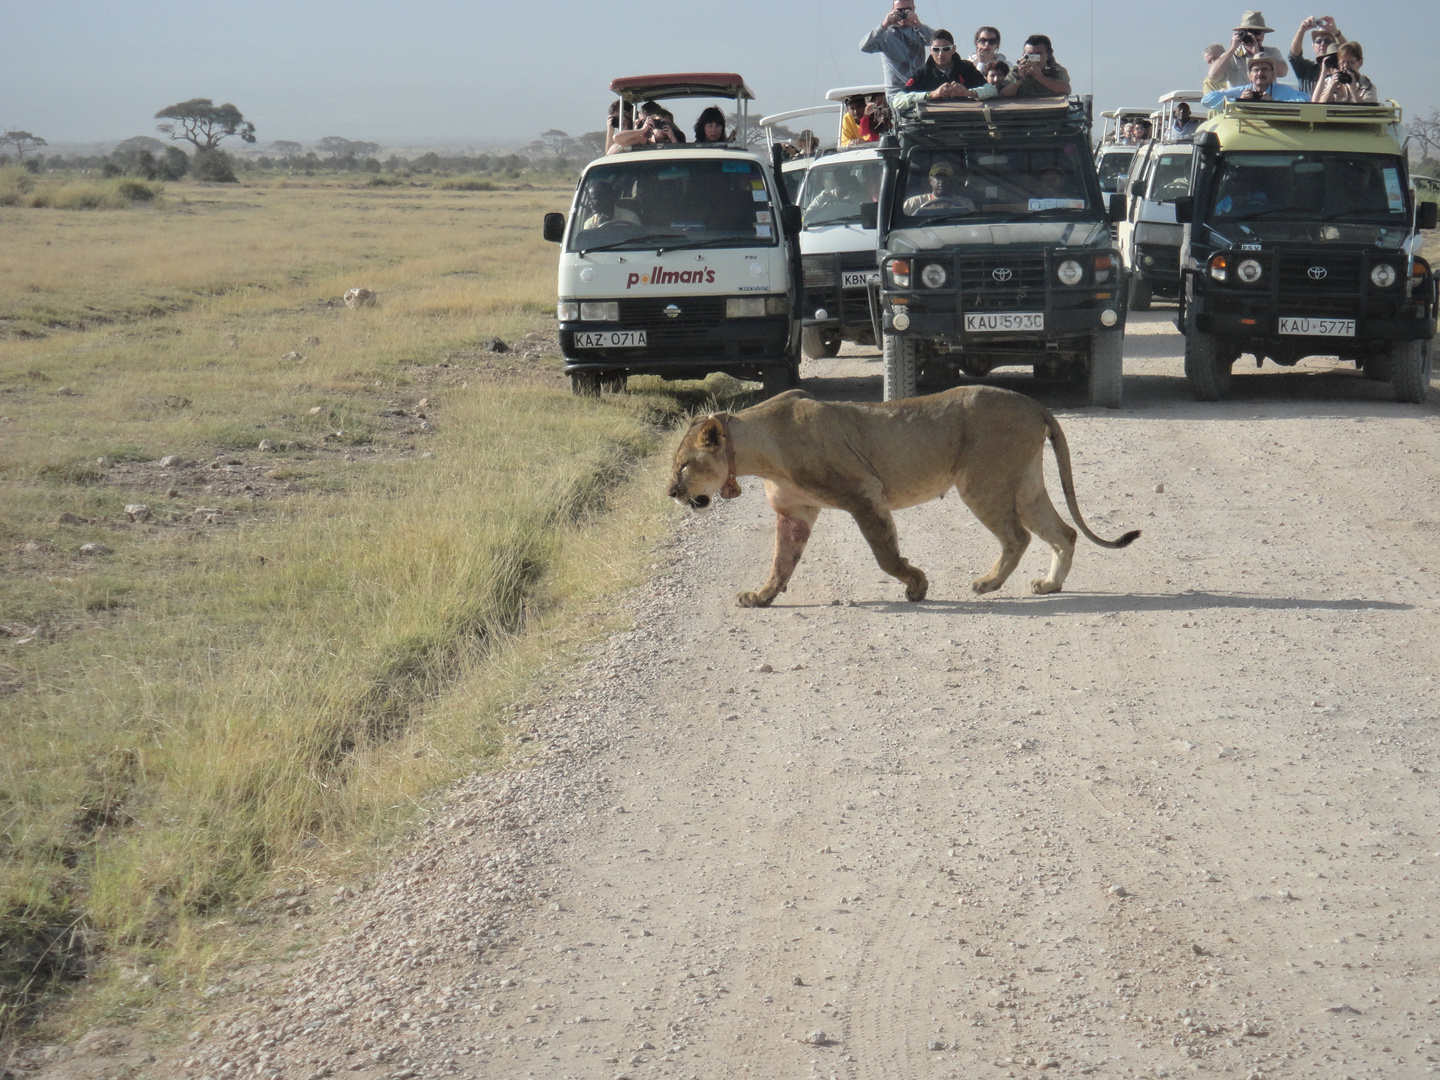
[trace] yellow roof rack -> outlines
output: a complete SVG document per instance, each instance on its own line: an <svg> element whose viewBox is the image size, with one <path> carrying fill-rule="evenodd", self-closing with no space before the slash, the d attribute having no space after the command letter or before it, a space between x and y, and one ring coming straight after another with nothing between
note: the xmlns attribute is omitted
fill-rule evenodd
<svg viewBox="0 0 1440 1080"><path fill-rule="evenodd" d="M1321 103L1229 100L1224 102L1216 112L1226 117L1274 122L1367 124L1400 124L1402 117L1402 108L1392 100L1383 103L1359 105Z"/></svg>

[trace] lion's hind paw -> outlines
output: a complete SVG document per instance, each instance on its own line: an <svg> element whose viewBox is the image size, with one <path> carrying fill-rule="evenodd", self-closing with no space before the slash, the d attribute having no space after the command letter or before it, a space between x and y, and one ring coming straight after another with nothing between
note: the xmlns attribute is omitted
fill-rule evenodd
<svg viewBox="0 0 1440 1080"><path fill-rule="evenodd" d="M1047 578L1034 579L1031 583L1031 592L1037 595L1041 595L1060 592L1062 589L1062 583L1054 582Z"/></svg>
<svg viewBox="0 0 1440 1080"><path fill-rule="evenodd" d="M773 597L768 599L764 597L760 593L752 591L745 591L737 594L736 599L737 605L744 608L767 607L771 604Z"/></svg>

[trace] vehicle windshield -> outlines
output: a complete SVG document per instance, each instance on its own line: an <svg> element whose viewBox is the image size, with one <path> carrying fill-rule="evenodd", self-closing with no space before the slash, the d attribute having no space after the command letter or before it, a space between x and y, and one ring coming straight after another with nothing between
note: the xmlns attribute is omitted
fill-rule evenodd
<svg viewBox="0 0 1440 1080"><path fill-rule="evenodd" d="M1127 178L1135 153L1134 149L1127 152L1113 152L1102 155L1097 163L1097 171L1102 191L1119 191L1123 180Z"/></svg>
<svg viewBox="0 0 1440 1080"><path fill-rule="evenodd" d="M861 204L877 202L884 165L878 158L855 161L816 164L809 170L803 192L799 200L803 213L803 227L807 229L822 226L845 224L859 224Z"/></svg>
<svg viewBox="0 0 1440 1080"><path fill-rule="evenodd" d="M1241 152L1222 157L1213 190L1208 218L1216 224L1265 220L1403 225L1407 219L1406 199L1399 159L1389 156L1331 152Z"/></svg>
<svg viewBox="0 0 1440 1080"><path fill-rule="evenodd" d="M801 191L807 175L807 170L803 168L787 169L782 172L782 180L785 185L791 204L798 204Z"/></svg>
<svg viewBox="0 0 1440 1080"><path fill-rule="evenodd" d="M771 198L760 163L751 159L726 157L675 159L665 152L622 155L620 159L595 166L586 173L577 196L576 211L568 247L570 251L662 249L671 250L695 247L749 247L776 244L776 230Z"/></svg>
<svg viewBox="0 0 1440 1080"><path fill-rule="evenodd" d="M1093 220L1100 216L1092 195L1094 168L1083 146L1074 142L1030 147L990 147L938 150L916 149L902 164L897 181L897 201L893 222L897 228L950 224L1023 221Z"/></svg>
<svg viewBox="0 0 1440 1080"><path fill-rule="evenodd" d="M1153 202L1171 202L1190 193L1190 172L1192 157L1190 153L1172 152L1160 152L1151 167L1147 198Z"/></svg>

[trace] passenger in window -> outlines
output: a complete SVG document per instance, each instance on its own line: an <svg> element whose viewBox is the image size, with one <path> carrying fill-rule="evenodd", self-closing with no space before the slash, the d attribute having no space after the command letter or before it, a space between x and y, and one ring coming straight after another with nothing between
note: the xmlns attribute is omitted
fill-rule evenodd
<svg viewBox="0 0 1440 1080"><path fill-rule="evenodd" d="M913 216L957 210L972 212L976 209L972 201L960 194L961 185L957 179L956 169L952 162L943 159L933 164L928 173L928 189L905 200L901 209L908 216Z"/></svg>
<svg viewBox="0 0 1440 1080"><path fill-rule="evenodd" d="M1171 121L1169 137L1172 141L1191 141L1200 123L1192 115L1190 105L1182 101L1175 105Z"/></svg>
<svg viewBox="0 0 1440 1080"><path fill-rule="evenodd" d="M1006 96L1016 96L1024 98L1052 96L1066 97L1071 93L1071 81L1068 71L1055 60L1053 46L1048 36L1041 34L1034 34L1027 38L1021 55L1012 71L1012 83Z"/></svg>
<svg viewBox="0 0 1440 1080"><path fill-rule="evenodd" d="M897 108L901 107L901 98L910 106L921 100L930 101L958 99L993 98L998 92L971 63L958 55L953 37L948 30L941 29L934 32L930 45L930 55L924 66L908 82L903 93L895 96Z"/></svg>
<svg viewBox="0 0 1440 1080"><path fill-rule="evenodd" d="M1218 43L1212 43L1204 49L1202 55L1207 76L1202 83L1202 90L1206 92L1213 90L1225 88L1224 80L1211 79L1208 74L1213 65L1226 51L1224 46Z"/></svg>
<svg viewBox="0 0 1440 1080"><path fill-rule="evenodd" d="M1299 89L1307 93L1313 93L1320 73L1320 62L1332 47L1343 43L1347 40L1338 30L1333 16L1316 17L1311 15L1302 21L1291 43L1288 60ZM1303 35L1309 30L1315 59L1308 59L1302 55Z"/></svg>
<svg viewBox="0 0 1440 1080"><path fill-rule="evenodd" d="M893 130L893 114L884 94L875 94L869 99L859 124L860 142L873 142Z"/></svg>
<svg viewBox="0 0 1440 1080"><path fill-rule="evenodd" d="M1315 88L1312 100L1324 103L1349 104L1378 104L1378 94L1372 81L1360 71L1363 61L1363 50L1358 42L1347 41L1326 54L1322 59L1322 74Z"/></svg>
<svg viewBox="0 0 1440 1080"><path fill-rule="evenodd" d="M639 146L681 143L685 141L682 133L675 128L671 114L657 106L657 111L645 116L641 124L634 130L616 132L611 141L611 146L606 154L611 154L633 149Z"/></svg>
<svg viewBox="0 0 1440 1080"><path fill-rule="evenodd" d="M605 153L609 154L613 142L614 136L621 128L621 121L622 103L618 99L610 104L605 133ZM623 106L624 126L632 129L634 122L634 110L632 104L624 101Z"/></svg>
<svg viewBox="0 0 1440 1080"><path fill-rule="evenodd" d="M887 96L903 89L908 81L925 63L933 30L919 21L913 0L892 0L892 9L878 27L870 32L860 43L860 51L867 53L880 53Z"/></svg>
<svg viewBox="0 0 1440 1080"><path fill-rule="evenodd" d="M863 142L860 133L860 124L865 114L866 102L864 95L852 95L844 100L840 134L840 146L846 147Z"/></svg>
<svg viewBox="0 0 1440 1080"><path fill-rule="evenodd" d="M1205 93L1201 103L1206 109L1218 109L1226 100L1259 101L1308 101L1309 97L1293 87L1275 81L1277 64L1283 67L1283 63L1268 56L1255 56L1249 60L1250 84Z"/></svg>
<svg viewBox="0 0 1440 1080"><path fill-rule="evenodd" d="M1249 61L1256 56L1267 56L1275 61L1274 72L1277 79L1288 75L1288 69L1278 49L1264 45L1265 35L1273 31L1267 26L1262 13L1258 11L1245 11L1238 27L1232 30L1231 45L1210 66L1208 79L1226 87L1244 86L1249 80Z"/></svg>
<svg viewBox="0 0 1440 1080"><path fill-rule="evenodd" d="M725 143L731 141L726 132L725 114L717 107L711 106L704 109L696 121L693 128L696 143Z"/></svg>
<svg viewBox="0 0 1440 1080"><path fill-rule="evenodd" d="M1000 31L992 26L982 26L976 30L974 37L975 51L967 60L983 74L988 74L989 67L996 62L1007 63L1007 58L998 51L1001 41Z"/></svg>
<svg viewBox="0 0 1440 1080"><path fill-rule="evenodd" d="M1135 122L1135 130L1134 137L1135 145L1142 146L1151 140L1153 131L1153 126L1150 120L1140 120Z"/></svg>

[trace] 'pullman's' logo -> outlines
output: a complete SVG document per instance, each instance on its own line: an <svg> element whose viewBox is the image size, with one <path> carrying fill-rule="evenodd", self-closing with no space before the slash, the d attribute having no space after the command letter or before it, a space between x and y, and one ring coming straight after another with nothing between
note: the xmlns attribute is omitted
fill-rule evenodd
<svg viewBox="0 0 1440 1080"><path fill-rule="evenodd" d="M712 284L715 280L715 271L711 269L698 269L678 271L667 270L661 265L656 265L648 274L632 273L628 275L626 287L627 291L638 285Z"/></svg>

